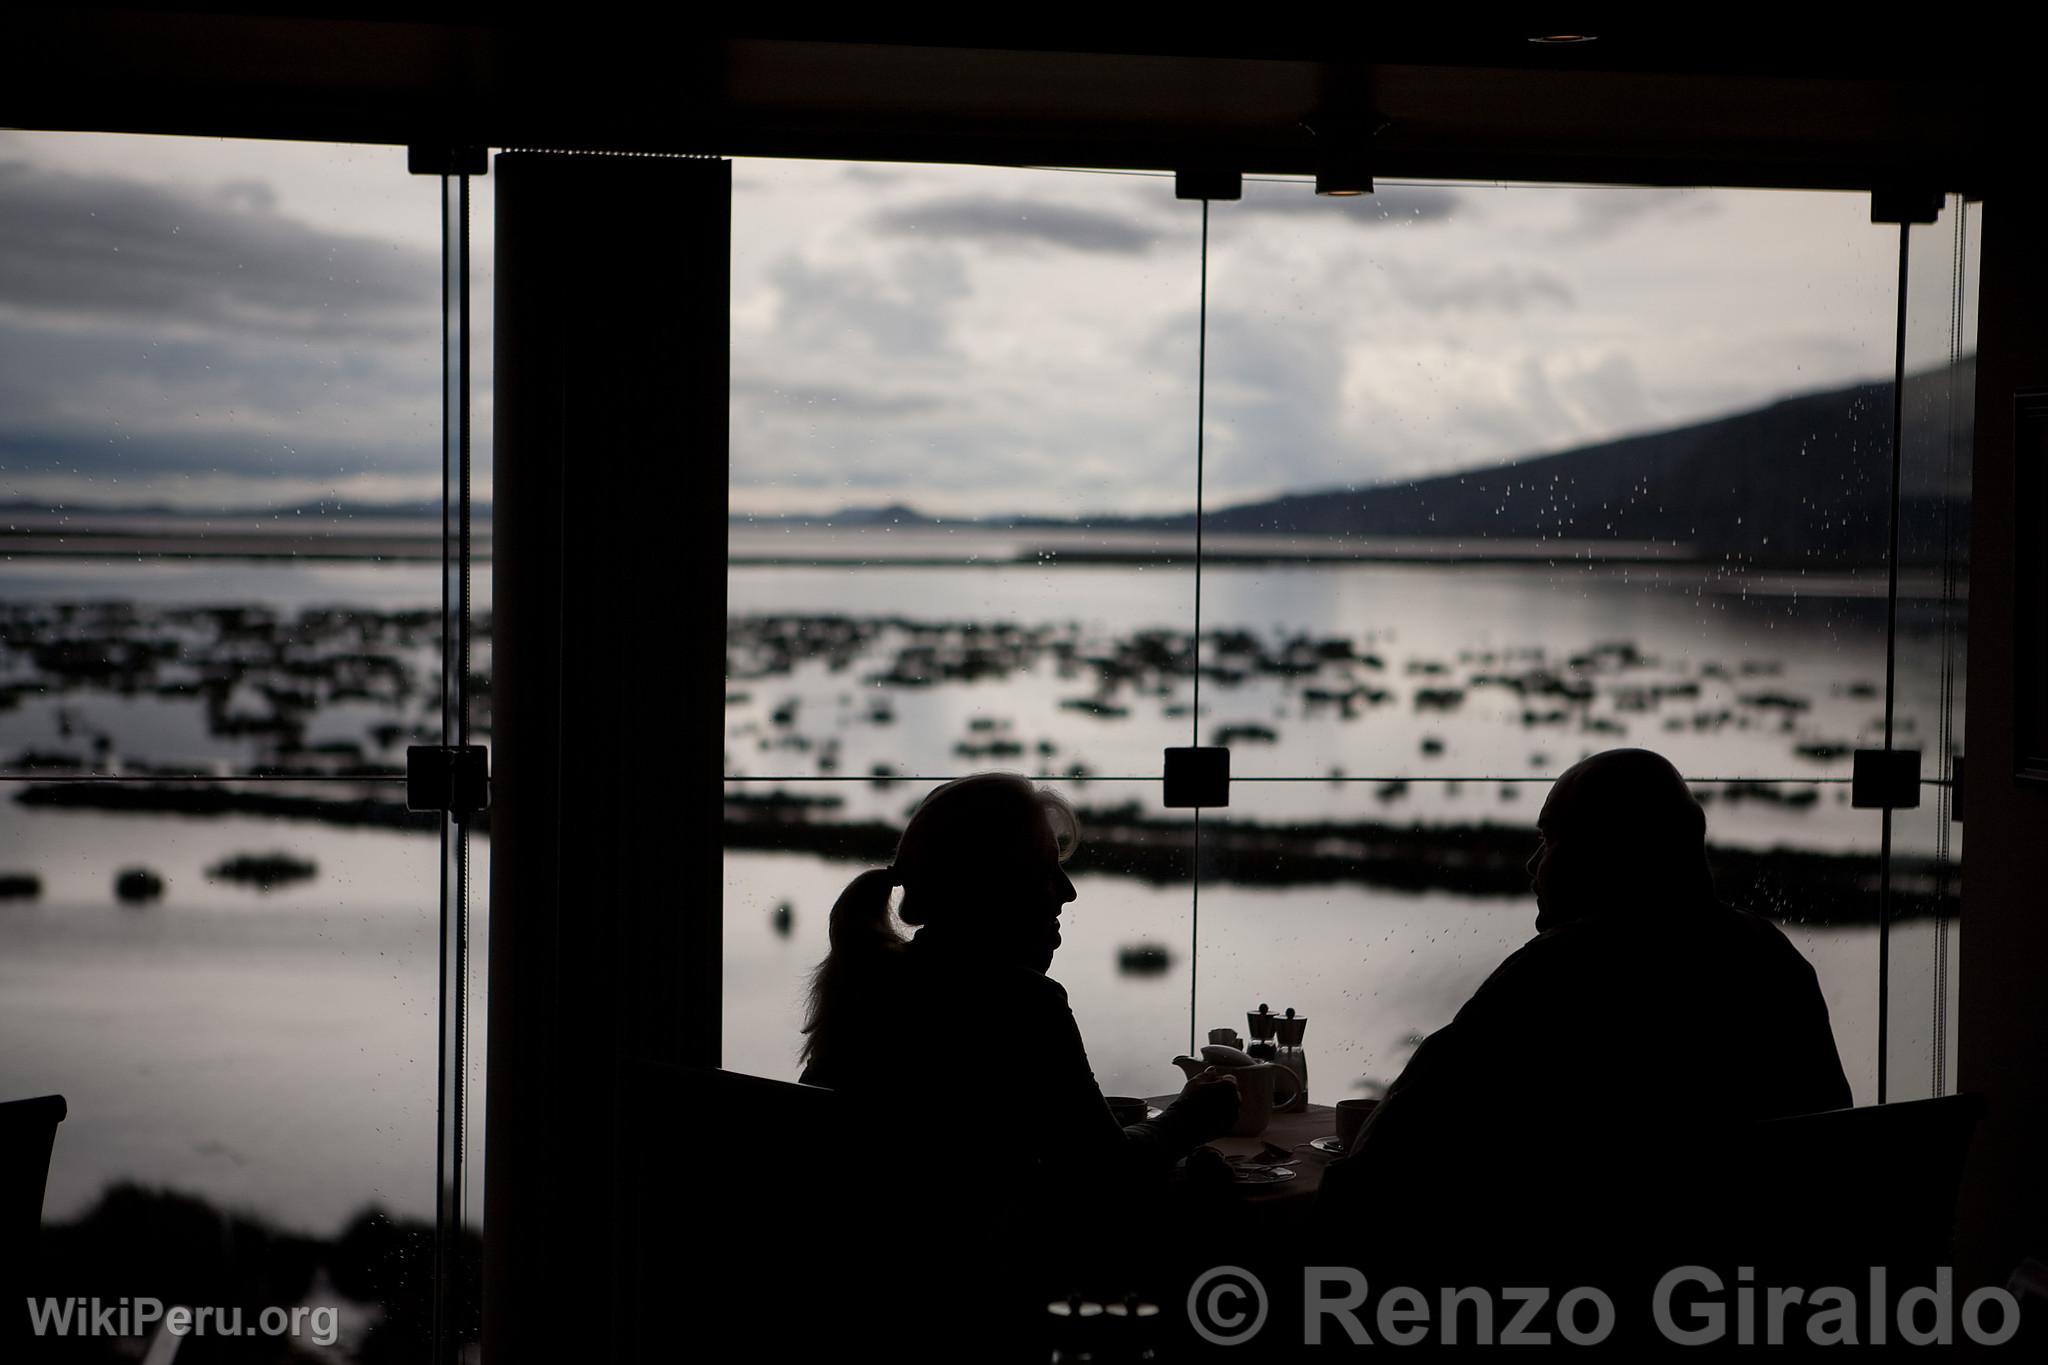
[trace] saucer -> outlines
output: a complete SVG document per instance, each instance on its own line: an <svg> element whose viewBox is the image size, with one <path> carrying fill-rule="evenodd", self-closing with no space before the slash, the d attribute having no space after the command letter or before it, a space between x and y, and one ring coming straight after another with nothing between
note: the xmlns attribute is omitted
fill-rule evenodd
<svg viewBox="0 0 2048 1365"><path fill-rule="evenodd" d="M1347 1150L1344 1144L1334 1135L1330 1135L1311 1140L1309 1145L1317 1150L1332 1155L1341 1155Z"/></svg>
<svg viewBox="0 0 2048 1365"><path fill-rule="evenodd" d="M1291 1166L1235 1166L1232 1172L1233 1183L1244 1185L1268 1185L1282 1183L1296 1178L1298 1172Z"/></svg>

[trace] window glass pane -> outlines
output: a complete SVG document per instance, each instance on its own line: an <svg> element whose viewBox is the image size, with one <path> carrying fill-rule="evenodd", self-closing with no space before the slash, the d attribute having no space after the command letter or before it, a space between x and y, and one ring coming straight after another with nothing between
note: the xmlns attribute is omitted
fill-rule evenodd
<svg viewBox="0 0 2048 1365"><path fill-rule="evenodd" d="M1405 777L1547 775L1583 752L1629 743L1660 749L1689 772L1736 777L1837 776L1881 709L1889 435L1893 238L1869 224L1867 198L1851 195L1392 184L1367 199L1318 200L1304 183L1251 182L1242 203L1212 209L1206 539L1203 620L1204 737L1232 743L1240 775Z"/></svg>
<svg viewBox="0 0 2048 1365"><path fill-rule="evenodd" d="M942 775L993 766L1046 774L1157 775L1164 745L1187 742L1194 581L1191 568L1200 209L1173 199L1170 179L1000 169L742 161L734 170L728 775ZM1128 517L1177 513L1178 526L1132 528Z"/></svg>
<svg viewBox="0 0 2048 1365"><path fill-rule="evenodd" d="M1977 225L1975 208L1950 195L1937 222L1909 229L1905 341L1906 382L1900 443L1899 580L1893 744L1921 753L1921 805L1894 813L1893 928L1890 946L1887 1099L1901 1100L1948 1092L1954 1085L1962 829L1949 779L1951 758L1964 754L1970 468L1974 428Z"/></svg>
<svg viewBox="0 0 2048 1365"><path fill-rule="evenodd" d="M156 1295L168 1301L251 1307L336 1304L359 1345L375 1310L387 1311L386 1345L409 1351L428 1310L434 1177L437 844L433 818L404 812L402 785L76 783L0 782L0 844L9 891L0 916L0 1095L64 1094L70 1110L55 1143L45 1208L44 1270L50 1294ZM241 1231L215 1235L232 1218Z"/></svg>
<svg viewBox="0 0 2048 1365"><path fill-rule="evenodd" d="M8 705L0 709L0 752L8 769L23 774L401 776L406 746L439 741L440 584L434 563L150 563L22 558L0 569L8 593L0 608L0 663Z"/></svg>
<svg viewBox="0 0 2048 1365"><path fill-rule="evenodd" d="M427 1349L434 1183L437 854L432 820L404 812L404 748L439 739L441 494L440 217L436 181L408 175L400 148L0 132L0 460L9 475L0 561L0 773L7 773L0 845L20 895L0 904L6 966L0 1097L54 1090L70 1102L55 1148L43 1248L52 1293L156 1294L169 1301L260 1308L318 1301L339 1306L343 1355L410 1359ZM272 781L152 783L168 775Z"/></svg>
<svg viewBox="0 0 2048 1365"><path fill-rule="evenodd" d="M1104 1089L1149 1095L1178 1085L1170 1057L1186 1049L1188 867L1131 851L1157 801L1162 749L1192 735L1196 369L1200 267L1199 206L1174 200L1170 178L995 169L742 162L735 167L726 769L728 784L724 1063L730 1068L795 1077L805 980L825 951L827 914L841 887L862 867L887 861L910 806L942 778L989 769L1041 775L1076 800L1087 835L1072 870L1081 893L1052 973L1066 984ZM819 829L871 823L852 862Z"/></svg>
<svg viewBox="0 0 2048 1365"><path fill-rule="evenodd" d="M212 773L397 771L406 739L429 718L439 592L430 575L440 553L438 208L433 180L406 176L398 149L0 132L0 460L10 472L0 595L8 603L0 671L0 770Z"/></svg>

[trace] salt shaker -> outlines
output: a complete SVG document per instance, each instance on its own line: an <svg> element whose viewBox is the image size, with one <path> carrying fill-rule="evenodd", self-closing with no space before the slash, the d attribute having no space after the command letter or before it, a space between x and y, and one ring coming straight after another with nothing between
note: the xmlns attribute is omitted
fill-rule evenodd
<svg viewBox="0 0 2048 1365"><path fill-rule="evenodd" d="M1248 1030L1252 1041L1245 1049L1249 1055L1262 1060L1276 1060L1276 1051L1273 1041L1275 1036L1277 1020L1266 1003L1262 1002L1257 1011L1247 1012Z"/></svg>

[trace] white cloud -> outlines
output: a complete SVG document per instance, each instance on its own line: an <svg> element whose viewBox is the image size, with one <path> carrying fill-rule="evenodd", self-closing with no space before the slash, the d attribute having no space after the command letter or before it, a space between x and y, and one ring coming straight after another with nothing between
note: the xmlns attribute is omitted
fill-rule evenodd
<svg viewBox="0 0 2048 1365"><path fill-rule="evenodd" d="M1210 209L1208 483L1212 500L1411 476L1563 448L1887 373L1895 236L1871 225L1861 197L1789 193L1402 185L1362 202L1318 200L1305 185L1247 183L1245 201ZM734 504L743 509L907 500L946 513L1181 510L1193 487L1201 206L1174 199L1171 178L1010 169L757 161L736 179L732 292ZM0 448L12 479L113 478L205 489L432 478L438 467L438 182L405 176L399 150L0 133L0 160L27 168L0 191L0 213L40 205L36 226L0 240ZM489 179L477 184L477 336L489 337ZM488 406L479 412L479 449L489 449Z"/></svg>

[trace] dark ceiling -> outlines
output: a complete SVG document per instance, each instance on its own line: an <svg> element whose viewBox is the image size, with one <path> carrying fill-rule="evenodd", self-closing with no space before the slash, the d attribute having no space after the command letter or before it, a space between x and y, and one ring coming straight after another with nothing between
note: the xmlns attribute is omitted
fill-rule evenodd
<svg viewBox="0 0 2048 1365"><path fill-rule="evenodd" d="M165 6L16 7L0 55L0 123L23 127L404 143L443 142L603 150L1158 168L1200 165L1269 173L1310 172L1316 145L1301 120L1318 112L1385 121L1374 145L1376 173L1389 176L1861 188L1888 183L1973 191L2039 128L2024 35L1933 23L1881 33L1760 33L1723 18L1714 34L1608 30L1581 44L1532 44L1528 30L1470 15L1452 26L1225 27L1190 11L1178 31L1045 20L994 25L716 20L707 10L666 18L599 4L565 8L547 20L505 20L465 6L215 6L198 13Z"/></svg>

